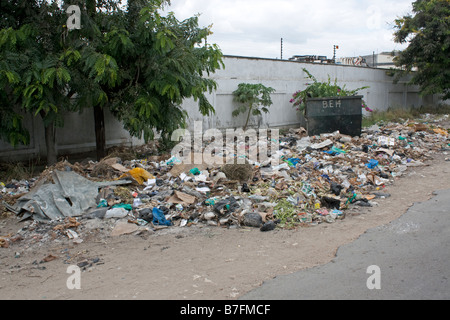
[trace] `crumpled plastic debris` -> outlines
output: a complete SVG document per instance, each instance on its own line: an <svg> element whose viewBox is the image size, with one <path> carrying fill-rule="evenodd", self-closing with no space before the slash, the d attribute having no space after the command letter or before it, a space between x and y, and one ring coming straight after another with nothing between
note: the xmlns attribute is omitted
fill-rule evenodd
<svg viewBox="0 0 450 320"><path fill-rule="evenodd" d="M137 183L141 185L143 184L150 179L154 179L154 176L152 175L146 170L142 168L137 167L120 176L119 179L127 178L128 177L132 177Z"/></svg>
<svg viewBox="0 0 450 320"><path fill-rule="evenodd" d="M163 211L157 208L153 208L152 212L153 218L152 222L156 225L169 226L173 225L172 224L171 221L170 221L166 219Z"/></svg>
<svg viewBox="0 0 450 320"><path fill-rule="evenodd" d="M61 171L55 170L52 175L54 183L46 183L42 181L31 190L23 196L19 198L14 206L7 205L7 208L18 215L22 215L22 220L31 217L36 220L41 221L64 219L66 217L75 217L82 216L88 209L97 207L96 199L99 189L108 186L129 184L129 181L113 181L97 182L91 181L72 171Z"/></svg>
<svg viewBox="0 0 450 320"><path fill-rule="evenodd" d="M448 136L448 131L446 131L440 128L435 128L437 129L433 129L433 133L434 131L436 134L445 135L443 136Z"/></svg>
<svg viewBox="0 0 450 320"><path fill-rule="evenodd" d="M369 169L373 169L378 166L379 162L379 161L372 159L370 159L368 163L366 165Z"/></svg>

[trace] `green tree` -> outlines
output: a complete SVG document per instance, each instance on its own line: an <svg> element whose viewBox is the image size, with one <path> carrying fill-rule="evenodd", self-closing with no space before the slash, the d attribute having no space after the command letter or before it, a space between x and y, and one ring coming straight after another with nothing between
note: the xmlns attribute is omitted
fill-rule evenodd
<svg viewBox="0 0 450 320"><path fill-rule="evenodd" d="M55 9L57 4L45 2L12 0L2 2L2 23L0 33L0 92L1 106L0 110L2 119L13 119L9 126L1 125L1 137L13 145L29 143L29 134L22 126L23 113L29 113L41 117L44 122L48 163L56 163L55 132L55 127L62 125L62 111L69 106L70 95L68 87L71 77L66 65L60 55L59 45L61 34L56 33L57 25L53 22L62 16Z"/></svg>
<svg viewBox="0 0 450 320"><path fill-rule="evenodd" d="M20 111L42 116L46 129L47 147L49 164L56 161L54 125L62 125L62 115L66 112L81 111L86 108L93 108L96 127L97 157L101 158L105 153L104 109L108 108L116 118L120 120L131 135L148 140L153 139L156 132L167 139L174 130L184 126L187 114L181 107L182 100L193 97L199 104L199 109L205 116L215 111L204 94L216 88L216 82L204 77L223 66L222 53L216 45L204 45L204 41L211 32L209 27L199 28L197 16L181 21L177 20L172 12L163 17L160 11L171 3L164 0L129 0L125 9L119 0L72 0L60 7L57 2L35 1L37 13L28 15L27 19L17 18L14 24L2 27L0 31L0 83L5 85L0 88L1 112L16 120L0 128L1 138L11 142L27 142L27 131L22 128ZM69 4L81 7L82 29L69 31L66 26L67 16L65 10ZM8 15L13 17L17 16L17 10L9 10ZM23 3L28 1L11 0L10 3L17 2Z"/></svg>
<svg viewBox="0 0 450 320"><path fill-rule="evenodd" d="M407 49L401 52L399 56L394 59L397 66L402 67L401 71L396 72L396 80L405 74L415 70L412 77L411 84L417 85L421 86L421 93L425 95L434 94L443 94L445 99L450 99L450 0L418 0L413 3L413 15L407 15L401 18L395 20L395 41L398 43L408 43Z"/></svg>
<svg viewBox="0 0 450 320"><path fill-rule="evenodd" d="M15 0L17 1L1 1L0 6L0 50L0 79L0 139L8 142L14 146L21 144L28 144L30 139L29 132L22 126L23 114L16 112L20 107L20 100L14 91L14 87L18 84L20 79L15 67L15 61L16 53L12 52L7 55L4 47L6 42L17 41L17 37L10 30L26 23L30 20L30 17L37 15L37 8L35 3L27 3L24 1Z"/></svg>
<svg viewBox="0 0 450 320"><path fill-rule="evenodd" d="M212 92L217 86L216 82L206 77L223 66L222 53L215 44L203 44L212 31L210 27L202 28L198 26L198 15L179 22L172 12L163 17L159 11L170 4L170 1L155 0L151 1L141 0L128 1L128 10L121 24L117 24L108 35L104 50L118 62L120 84L105 91L107 93L110 109L114 115L124 123L124 127L134 136L142 137L146 140L153 139L155 132L159 132L164 140L170 140L171 133L180 127L184 127L187 114L180 106L184 99L191 98L198 102L201 113L206 116L214 112L214 108L205 97L205 92Z"/></svg>

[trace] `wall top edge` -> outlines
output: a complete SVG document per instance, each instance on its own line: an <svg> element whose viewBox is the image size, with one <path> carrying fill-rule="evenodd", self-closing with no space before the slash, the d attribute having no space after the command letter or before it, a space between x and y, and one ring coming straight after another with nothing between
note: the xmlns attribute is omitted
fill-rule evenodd
<svg viewBox="0 0 450 320"><path fill-rule="evenodd" d="M305 64L310 65L334 66L337 67L347 67L365 69L371 69L373 70L386 71L390 69L383 69L366 66L356 66L340 64L315 63L311 62L294 61L290 60L280 59L271 58L253 57L247 56L227 55L223 55L224 58L242 59L249 60L256 60L271 61L287 63Z"/></svg>

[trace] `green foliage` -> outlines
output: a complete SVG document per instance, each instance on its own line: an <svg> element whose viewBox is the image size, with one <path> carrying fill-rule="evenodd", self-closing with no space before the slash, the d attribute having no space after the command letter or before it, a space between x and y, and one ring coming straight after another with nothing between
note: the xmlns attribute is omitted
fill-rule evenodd
<svg viewBox="0 0 450 320"><path fill-rule="evenodd" d="M10 27L14 29L18 29L19 27L28 23L33 20L33 17L37 14L38 10L38 1L10 0L2 0L0 10L0 30Z"/></svg>
<svg viewBox="0 0 450 320"><path fill-rule="evenodd" d="M27 143L27 133L21 123L21 112L42 116L45 125L63 125L62 116L65 112L72 112L99 106L110 109L113 115L120 120L131 135L148 140L153 138L155 133L160 133L165 139L175 130L185 125L187 114L180 106L184 99L191 98L198 102L200 111L204 116L213 113L214 109L204 94L216 89L217 83L204 77L223 67L222 52L215 44L203 44L211 32L211 27L198 27L198 15L179 22L172 12L163 17L159 12L171 3L166 0L128 0L128 7L124 8L119 0L86 1L74 0L69 3L81 7L82 29L69 31L66 26L67 16L65 7L59 7L56 1L40 1L8 0L6 9L0 13L0 17L8 17L0 23L0 114L1 118L0 137L13 144ZM6 123L6 119L16 119Z"/></svg>
<svg viewBox="0 0 450 320"><path fill-rule="evenodd" d="M204 116L213 113L214 109L207 99L204 93L211 92L217 88L216 82L210 79L204 78L204 74L208 75L223 67L222 54L218 47L213 44L204 45L205 39L211 34L210 27L204 28L198 27L198 16L179 21L172 12L163 17L158 11L171 4L167 1L147 0L128 1L128 11L122 12L123 18L105 34L101 51L111 57L117 64L116 83L102 84L102 90L106 93L109 108L116 117L123 122L125 128L133 135L148 140L153 138L156 132L160 133L164 140L168 138L174 130L185 126L187 114L180 106L185 98L192 98L198 102L200 111Z"/></svg>
<svg viewBox="0 0 450 320"><path fill-rule="evenodd" d="M279 227L282 228L292 229L300 225L302 222L298 215L300 212L299 208L294 205L285 199L280 199L274 209L275 217L280 220Z"/></svg>
<svg viewBox="0 0 450 320"><path fill-rule="evenodd" d="M345 97L352 96L356 95L359 91L370 87L366 86L353 90L349 90L344 86L340 87L337 83L337 78L332 84L329 76L327 82L319 82L307 69L303 68L303 70L306 74L309 79L313 81L313 83L306 83L307 87L304 91L300 90L294 93L290 101L293 105L299 112L304 113L306 107L307 99L310 98L338 97ZM364 108L370 112L373 110L369 109L363 100L362 108Z"/></svg>
<svg viewBox="0 0 450 320"><path fill-rule="evenodd" d="M421 92L423 95L436 94L443 94L445 99L450 99L450 2L447 0L418 0L413 3L413 15L407 15L401 18L395 19L395 32L394 34L396 43L409 43L407 49L402 52L394 60L397 66L403 69L396 71L396 81L401 77L414 71L410 84L421 86Z"/></svg>
<svg viewBox="0 0 450 320"><path fill-rule="evenodd" d="M30 140L30 136L28 131L22 127L23 116L14 112L10 109L8 105L2 105L0 108L0 115L1 113L0 122L0 139L7 141L14 146L21 144L28 144Z"/></svg>
<svg viewBox="0 0 450 320"><path fill-rule="evenodd" d="M233 117L239 116L239 114L247 112L247 118L246 122L244 126L244 130L246 130L250 116L251 115L257 116L262 114L262 112L269 113L268 107L270 107L273 103L270 96L275 90L274 88L268 87L261 84L256 84L242 83L238 85L238 89L233 92L234 101L238 102L239 106L232 113Z"/></svg>

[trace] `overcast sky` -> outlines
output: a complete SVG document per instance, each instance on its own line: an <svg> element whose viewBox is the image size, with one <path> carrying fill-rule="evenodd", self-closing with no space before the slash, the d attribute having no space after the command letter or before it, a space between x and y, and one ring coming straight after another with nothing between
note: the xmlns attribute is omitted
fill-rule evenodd
<svg viewBox="0 0 450 320"><path fill-rule="evenodd" d="M225 55L232 55L269 58L281 58L281 38L283 38L283 60L296 55L319 55L333 58L333 45L338 45L340 49L336 53L336 57L351 57L402 49L406 47L393 42L393 23L396 18L411 13L413 0L250 0L171 0L172 5L166 10L174 12L179 21L200 13L200 26L207 26L213 24L213 35L209 37L208 42L217 44L222 50Z"/></svg>

